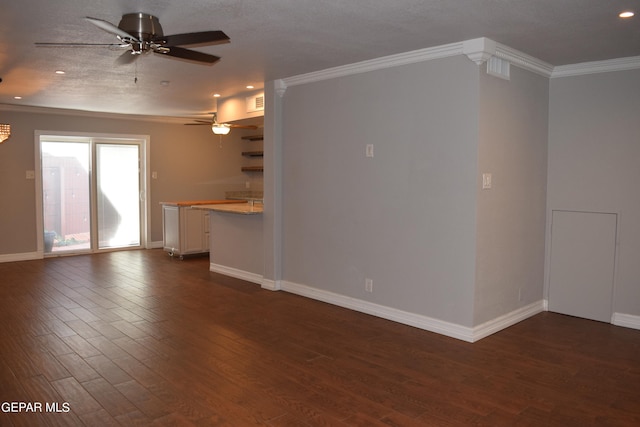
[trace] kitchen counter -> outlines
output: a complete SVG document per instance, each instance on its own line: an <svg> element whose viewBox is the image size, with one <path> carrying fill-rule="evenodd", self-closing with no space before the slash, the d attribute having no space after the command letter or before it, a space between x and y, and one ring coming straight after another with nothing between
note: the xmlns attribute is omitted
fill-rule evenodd
<svg viewBox="0 0 640 427"><path fill-rule="evenodd" d="M225 199L234 200L251 200L258 201L262 202L264 195L263 191L245 190L240 191L229 191L225 192Z"/></svg>
<svg viewBox="0 0 640 427"><path fill-rule="evenodd" d="M244 215L254 215L263 213L263 203L247 202L236 201L235 203L219 204L208 204L192 205L191 208L198 209L208 210L216 212L223 212Z"/></svg>
<svg viewBox="0 0 640 427"><path fill-rule="evenodd" d="M163 217L163 248L172 256L179 256L181 260L186 255L210 252L212 241L210 230L210 212L221 212L230 213L235 215L215 215L219 216L232 216L237 218L241 216L249 216L262 213L262 203L257 203L253 201L239 200L192 200L161 202ZM215 243L219 249L220 238Z"/></svg>
<svg viewBox="0 0 640 427"><path fill-rule="evenodd" d="M178 201L160 202L161 205L165 205L181 207L185 207L205 205L215 205L234 204L247 203L239 200L224 200L207 200L185 201Z"/></svg>

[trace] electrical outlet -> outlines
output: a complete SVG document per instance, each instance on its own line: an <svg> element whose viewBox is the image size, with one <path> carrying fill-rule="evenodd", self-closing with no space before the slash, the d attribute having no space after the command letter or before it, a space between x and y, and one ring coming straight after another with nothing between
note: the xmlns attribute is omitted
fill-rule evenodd
<svg viewBox="0 0 640 427"><path fill-rule="evenodd" d="M368 278L366 278L365 281L365 290L368 292L373 292L373 280Z"/></svg>

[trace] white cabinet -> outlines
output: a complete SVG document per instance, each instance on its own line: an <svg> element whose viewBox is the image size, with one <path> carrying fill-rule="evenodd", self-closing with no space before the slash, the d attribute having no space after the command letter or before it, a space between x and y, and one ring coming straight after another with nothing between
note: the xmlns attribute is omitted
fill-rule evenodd
<svg viewBox="0 0 640 427"><path fill-rule="evenodd" d="M209 252L209 212L205 210L197 209L186 206L163 205L163 248L172 256L178 256L181 258L185 255L204 253Z"/></svg>

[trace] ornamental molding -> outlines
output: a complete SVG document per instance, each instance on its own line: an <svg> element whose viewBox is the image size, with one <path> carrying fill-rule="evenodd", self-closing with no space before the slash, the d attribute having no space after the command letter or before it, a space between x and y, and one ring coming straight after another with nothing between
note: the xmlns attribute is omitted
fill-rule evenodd
<svg viewBox="0 0 640 427"><path fill-rule="evenodd" d="M632 57L627 57L601 61L595 61L554 67L551 77L556 78L575 76L592 74L640 69L640 56L634 56Z"/></svg>
<svg viewBox="0 0 640 427"><path fill-rule="evenodd" d="M281 98L283 97L285 93L288 86L287 85L282 79L277 79L279 80L275 80L274 85L275 93Z"/></svg>
<svg viewBox="0 0 640 427"><path fill-rule="evenodd" d="M518 67L546 77L550 77L554 69L553 65L522 52L502 44L496 43L496 49L493 55L499 58L506 60L511 64Z"/></svg>
<svg viewBox="0 0 640 427"><path fill-rule="evenodd" d="M544 76L550 77L554 67L550 64L487 38L485 37L407 52L341 66L285 78L280 80L284 92L288 87L326 80L404 65L461 55L465 55L471 60L479 65L483 64L492 57L497 57L511 64Z"/></svg>
<svg viewBox="0 0 640 427"><path fill-rule="evenodd" d="M463 42L456 43L402 53L332 68L290 77L282 79L283 83L288 87L321 81L347 76L404 65L422 62L435 59L450 57L462 54L462 50Z"/></svg>

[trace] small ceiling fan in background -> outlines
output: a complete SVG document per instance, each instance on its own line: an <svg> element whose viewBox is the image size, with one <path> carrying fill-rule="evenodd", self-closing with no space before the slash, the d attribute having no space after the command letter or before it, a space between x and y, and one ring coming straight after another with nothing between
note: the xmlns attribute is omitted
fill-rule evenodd
<svg viewBox="0 0 640 427"><path fill-rule="evenodd" d="M140 56L151 52L170 57L207 65L211 65L219 61L220 57L185 48L181 46L200 46L221 44L230 42L229 37L222 31L208 31L169 35L165 35L157 17L144 13L131 13L123 15L118 26L100 19L89 17L85 18L91 23L101 29L116 36L119 42L110 44L98 43L81 43L75 42L65 43L43 42L34 44L39 47L79 47L102 46L127 49L117 60L117 64L128 64Z"/></svg>
<svg viewBox="0 0 640 427"><path fill-rule="evenodd" d="M229 133L231 128L248 129L258 129L258 127L254 125L243 125L227 123L217 123L217 113L212 113L213 115L212 121L199 120L195 120L195 123L187 123L184 125L206 125L210 126L214 134L219 135L225 135Z"/></svg>

